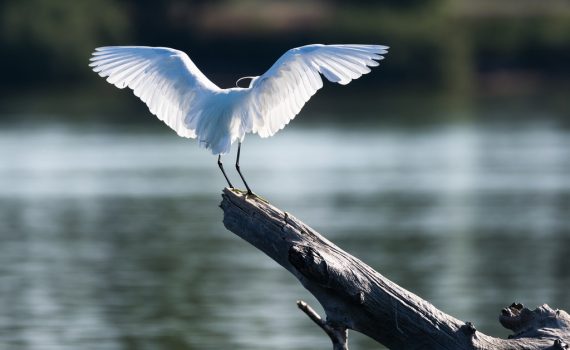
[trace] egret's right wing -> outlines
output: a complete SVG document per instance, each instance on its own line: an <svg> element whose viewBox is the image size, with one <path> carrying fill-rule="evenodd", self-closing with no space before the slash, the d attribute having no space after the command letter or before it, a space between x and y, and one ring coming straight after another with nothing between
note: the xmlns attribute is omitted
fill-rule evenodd
<svg viewBox="0 0 570 350"><path fill-rule="evenodd" d="M107 81L121 89L127 87L131 88L136 96L140 98L156 116L183 137L196 137L196 131L187 127L184 121L188 115L199 115L203 99L206 99L219 89L214 83L207 79L184 52L168 48L136 46L111 46L98 48L92 53L90 67L102 77L107 77Z"/></svg>
<svg viewBox="0 0 570 350"><path fill-rule="evenodd" d="M383 54L387 53L388 47L379 45L325 45L315 44L292 49L288 51L265 73L252 82L249 101L251 105L250 112L253 116L249 120L251 131L258 133L262 137L271 136L281 129L296 116L307 101L323 86L320 74L324 75L329 81L344 85L370 71L370 67L379 65L377 61L383 59Z"/></svg>

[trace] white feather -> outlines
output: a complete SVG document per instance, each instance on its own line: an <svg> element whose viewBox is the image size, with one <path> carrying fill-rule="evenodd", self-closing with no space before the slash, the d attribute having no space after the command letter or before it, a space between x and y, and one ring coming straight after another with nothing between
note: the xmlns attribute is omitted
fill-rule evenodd
<svg viewBox="0 0 570 350"><path fill-rule="evenodd" d="M129 87L148 106L150 111L183 137L196 137L196 130L186 127L181 121L190 110L190 106L183 101L191 94L197 97L193 102L199 104L199 99L206 100L216 91L220 89L204 76L185 53L174 49L162 48L127 46L97 48L92 56L90 66L110 83L120 88Z"/></svg>
<svg viewBox="0 0 570 350"><path fill-rule="evenodd" d="M381 60L389 47L377 45L316 45L305 46L289 50L264 74L256 79L252 84L249 97L254 100L259 116L254 119L252 132L257 133L262 137L272 136L294 118L311 96L323 86L319 73L324 75L329 81L345 84L371 71L369 67L379 65L375 60ZM271 94L271 99L264 98L267 94ZM293 88L289 85L293 83Z"/></svg>
<svg viewBox="0 0 570 350"><path fill-rule="evenodd" d="M370 67L377 66L388 48L380 45L325 45L315 44L292 49L279 58L267 72L253 79L249 88L239 88L221 89L205 77L185 53L169 48L134 46L114 46L97 48L90 59L92 69L112 84L120 88L128 87L148 106L149 110L181 136L197 138L200 145L209 149L215 154L228 153L233 142L243 139L246 132L258 133L262 137L272 136L290 122L300 111L304 105L323 85L320 74L324 75L327 80L345 85L370 71Z"/></svg>

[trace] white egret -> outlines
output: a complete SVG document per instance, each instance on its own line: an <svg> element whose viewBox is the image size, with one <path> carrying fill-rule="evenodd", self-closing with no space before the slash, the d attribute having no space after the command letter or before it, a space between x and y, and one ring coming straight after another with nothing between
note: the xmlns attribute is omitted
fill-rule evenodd
<svg viewBox="0 0 570 350"><path fill-rule="evenodd" d="M238 141L236 168L249 193L252 193L240 170L239 161L241 144L246 133L256 133L263 138L274 135L293 119L312 95L323 86L320 73L330 81L344 85L370 71L370 67L377 66L389 47L378 45L328 45L314 44L291 49L278 59L269 70L260 76L250 77L251 81L248 88L235 87L226 89L219 88L204 75L184 52L170 48L135 46L112 46L96 48L90 60L92 69L109 82L119 88L129 87L148 107L150 111L182 137L197 138L200 145L210 150L214 155L218 155L218 164L229 186L233 188L221 161L221 155L228 153L233 143Z"/></svg>

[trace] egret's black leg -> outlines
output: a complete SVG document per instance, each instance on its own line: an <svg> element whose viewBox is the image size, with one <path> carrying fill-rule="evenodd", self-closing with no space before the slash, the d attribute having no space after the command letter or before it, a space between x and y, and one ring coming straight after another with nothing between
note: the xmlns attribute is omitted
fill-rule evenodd
<svg viewBox="0 0 570 350"><path fill-rule="evenodd" d="M219 155L218 160L218 165L224 176L230 188L232 189L234 188L224 170L223 165L221 161L221 155Z"/></svg>
<svg viewBox="0 0 570 350"><path fill-rule="evenodd" d="M239 159L240 158L241 142L238 143L238 148L236 162L235 166L236 166L237 171L241 178L247 190L247 194L251 195L253 193L247 183L245 179L240 170Z"/></svg>

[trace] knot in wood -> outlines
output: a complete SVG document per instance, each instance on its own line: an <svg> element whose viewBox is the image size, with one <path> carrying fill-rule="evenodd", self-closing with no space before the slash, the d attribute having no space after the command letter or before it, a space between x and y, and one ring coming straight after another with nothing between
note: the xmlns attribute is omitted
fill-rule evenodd
<svg viewBox="0 0 570 350"><path fill-rule="evenodd" d="M304 276L312 281L321 285L327 285L329 280L329 273L327 264L323 257L319 253L319 252L310 247L301 245L293 245L289 250L288 258L290 263Z"/></svg>
<svg viewBox="0 0 570 350"><path fill-rule="evenodd" d="M472 322L466 322L461 328L465 334L472 336L476 333L476 329Z"/></svg>
<svg viewBox="0 0 570 350"><path fill-rule="evenodd" d="M568 344L563 341L563 340L559 338L554 341L554 348L556 349L560 349L565 350L563 349L568 349Z"/></svg>

